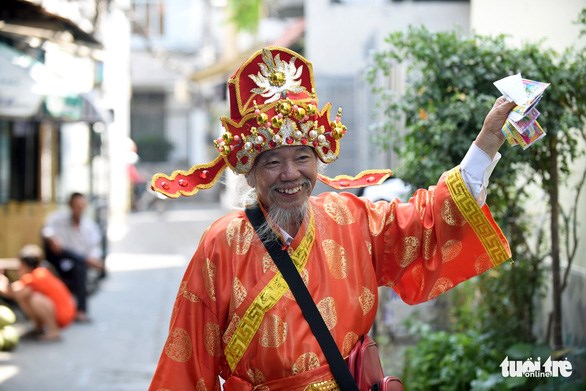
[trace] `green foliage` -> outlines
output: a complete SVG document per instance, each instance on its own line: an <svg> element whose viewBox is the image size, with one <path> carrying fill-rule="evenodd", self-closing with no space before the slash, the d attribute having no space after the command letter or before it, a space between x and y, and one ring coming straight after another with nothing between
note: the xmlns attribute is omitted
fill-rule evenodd
<svg viewBox="0 0 586 391"><path fill-rule="evenodd" d="M584 364L584 350L569 351L564 356L573 364L573 373L570 378L522 377L503 377L500 365L507 356L509 360L536 360L540 358L542 364L550 357L557 358L548 346L538 344L518 343L502 348L495 346L495 338L472 331L450 333L443 331L432 332L424 326L419 325L420 338L417 344L407 349L405 367L401 378L410 391L458 391L462 390L489 391L514 390L518 391L575 390L582 390L585 384L579 367Z"/></svg>
<svg viewBox="0 0 586 391"><path fill-rule="evenodd" d="M228 6L230 18L238 30L243 31L256 32L260 20L262 0L228 0Z"/></svg>
<svg viewBox="0 0 586 391"><path fill-rule="evenodd" d="M549 196L574 168L573 162L585 152L579 148L579 141L586 139L583 132L586 113L586 51L570 49L560 54L541 47L539 43L526 43L519 47L508 47L505 36L461 36L456 32L431 33L426 28L411 28L406 32L391 33L386 40L388 47L374 55L374 64L367 75L379 102L378 108L385 116L373 129L377 144L396 151L402 165L394 170L399 176L418 187L423 187L436 182L443 171L459 163L482 126L483 121L499 93L493 82L503 77L520 72L526 78L551 83L538 107L541 113L539 121L548 135L526 150L506 145L501 149L502 159L492 176L488 202L512 249L514 260L489 271L472 282L451 292L453 328L458 331L475 329L477 334L462 332L451 335L443 333L426 335L407 357L407 382L411 389L439 390L468 389L471 380L478 379L477 387L497 381L492 376L494 369L486 368L477 357L492 358L491 365L502 360L503 356L491 356L494 351L503 352L515 342L534 343L535 338L532 333L537 301L543 294L544 270L543 261L552 251L545 224L535 224L535 216L529 216L526 205L537 190ZM407 70L407 90L402 95L381 86L401 64ZM515 380L508 380L505 386L501 384L494 389L515 388ZM474 345L481 334L485 344L481 347ZM471 371L469 364L479 369L478 373ZM529 231L535 240L528 241ZM585 10L581 15L582 20L586 20Z"/></svg>
<svg viewBox="0 0 586 391"><path fill-rule="evenodd" d="M506 378L502 376L502 370L498 367L486 368L482 368L477 371L477 377L470 384L470 390L475 391L499 391L504 390L527 391L557 391L561 390L572 391L585 390L586 382L579 368L584 362L584 353L583 349L576 349L574 350L569 350L562 356L572 364L572 376L565 378L560 376L556 377L513 377ZM538 344L517 343L510 346L501 356L501 362L506 356L510 360L515 360L524 361L530 358L532 361L540 359L542 366L548 358L555 359L562 359L547 346Z"/></svg>
<svg viewBox="0 0 586 391"><path fill-rule="evenodd" d="M419 187L434 183L443 171L458 164L481 127L484 118L499 93L492 82L507 75L521 72L524 77L552 83L552 87L546 90L539 107L542 114L539 121L549 134L527 150L507 147L500 149L503 156L499 165L508 169L496 170L491 177L489 204L510 242L517 262L498 273L499 279L492 275L485 276L482 282L482 290L486 298L497 297L489 306L486 329L500 331L492 328L494 322L507 328L512 319L521 318L526 325L516 328L524 341L529 335L533 312L532 300L539 291L542 280L542 261L549 248L532 245L526 242L526 233L531 222L526 216L525 203L532 184L546 189L550 187L551 148L555 148L559 159L559 171L565 175L571 171L573 161L581 153L577 148L586 111L586 72L583 52L569 50L561 55L533 44L526 44L519 48L508 47L504 36L489 37L483 36L461 37L455 32L430 33L426 28L411 28L405 33L392 33L386 40L389 48L374 55L374 65L368 74L369 80L380 99L379 103L387 118L376 130L383 143L394 146L402 164L396 171L403 178ZM407 89L403 97L376 85L380 74L388 76L399 62L407 65ZM495 316L503 313L508 319ZM515 292L510 298L508 292Z"/></svg>
<svg viewBox="0 0 586 391"><path fill-rule="evenodd" d="M561 159L560 168L563 173L569 172L573 158L577 156L576 142L580 135L578 130L586 114L586 83L583 51L569 51L560 56L553 51L541 48L538 43L523 45L520 49L507 46L505 36L483 36L461 37L455 32L430 33L426 28L412 28L406 33L396 32L387 36L388 49L375 53L374 64L367 76L380 98L379 102L387 119L375 131L383 145L392 145L401 157L400 175L411 181L417 186L425 186L434 182L446 168L458 164L481 127L484 118L499 93L492 83L505 76L520 72L527 78L551 83L553 87L547 90L539 106L541 113L540 122L550 135L556 135L561 139L558 146ZM550 144L543 140L525 151L515 148L502 148L503 165L517 167L526 163L537 175L527 177L531 182L540 177L548 181ZM398 63L406 64L408 73L407 90L402 97L377 85L380 74L388 76ZM502 183L510 189L512 180L510 170L500 170L490 180L496 183Z"/></svg>
<svg viewBox="0 0 586 391"><path fill-rule="evenodd" d="M474 38L460 39L455 32L432 34L424 28L410 28L407 33L392 33L386 40L390 49L375 54L375 65L368 74L370 83L375 84L379 74L389 75L396 63L408 63L407 90L404 96L399 96L390 91L377 90L384 113L391 119L396 120L404 116L404 121L385 121L383 132L377 131L384 141L392 143L401 157L401 176L407 178L419 187L434 183L444 169L458 164L481 125L484 117L494 101L494 87L490 84L504 72L498 69L499 60L490 55L503 49L502 39L481 38L478 44Z"/></svg>
<svg viewBox="0 0 586 391"><path fill-rule="evenodd" d="M578 24L582 26L582 29L580 33L580 36L582 36L586 35L586 8L584 8L580 13L576 22L576 24Z"/></svg>
<svg viewBox="0 0 586 391"><path fill-rule="evenodd" d="M410 391L429 391L436 390L449 391L466 390L470 389L470 381L475 378L478 370L494 371L494 366L502 361L504 357L487 343L484 338L474 332L458 333L450 334L444 331L424 333L416 345L407 349L406 356L406 364L402 378L404 383L408 385Z"/></svg>
<svg viewBox="0 0 586 391"><path fill-rule="evenodd" d="M448 293L451 330L457 332L464 332L468 330L477 330L488 338L492 339L491 345L503 352L507 347L519 342L528 343L536 342L533 333L534 312L537 300L544 297L544 274L542 262L525 254L517 257L515 262L508 262L496 268L490 270L477 278L467 281Z"/></svg>
<svg viewBox="0 0 586 391"><path fill-rule="evenodd" d="M514 263L503 265L479 277L478 282L479 296L484 298L479 304L476 312L483 332L494 338L494 345L500 348L518 342L534 342L533 329L536 307L545 294L544 283L544 275L542 262L533 257L525 255L518 255Z"/></svg>

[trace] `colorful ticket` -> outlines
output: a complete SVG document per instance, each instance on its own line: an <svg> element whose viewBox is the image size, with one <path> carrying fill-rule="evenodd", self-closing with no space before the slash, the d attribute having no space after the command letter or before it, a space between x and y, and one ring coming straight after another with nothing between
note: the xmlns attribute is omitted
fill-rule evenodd
<svg viewBox="0 0 586 391"><path fill-rule="evenodd" d="M523 149L527 148L538 140L545 136L545 132L536 120L540 113L536 108L542 97L545 90L550 84L522 78L520 73L503 78L493 83L505 97L510 101L514 101L517 105L511 111L505 124L502 128L502 131L510 145L520 145Z"/></svg>
<svg viewBox="0 0 586 391"><path fill-rule="evenodd" d="M525 133L528 128L532 125L540 114L540 113L535 107L529 111L526 115L525 117L521 118L521 120L517 121L511 121L514 127L521 133Z"/></svg>

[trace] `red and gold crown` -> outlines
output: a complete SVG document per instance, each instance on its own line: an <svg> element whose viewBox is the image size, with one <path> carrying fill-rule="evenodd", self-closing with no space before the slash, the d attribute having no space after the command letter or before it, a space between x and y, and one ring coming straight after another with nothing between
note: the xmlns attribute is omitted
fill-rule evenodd
<svg viewBox="0 0 586 391"><path fill-rule="evenodd" d="M330 103L319 110L315 88L312 64L300 55L286 48L268 47L257 52L244 63L228 81L230 118L222 117L221 121L225 131L220 138L213 141L219 153L218 157L208 164L195 165L188 171L175 171L170 175L154 174L151 188L169 197L188 196L195 194L198 190L212 187L226 167L230 167L236 174L247 174L251 169L255 159L262 152L281 147L306 145L314 148L320 160L327 164L337 159L340 148L340 140L347 130L341 121L342 109L338 109L335 119L330 121ZM323 182L337 189L368 186L381 183L391 174L390 170L368 170L355 177L341 176L332 179L319 174L318 178Z"/></svg>

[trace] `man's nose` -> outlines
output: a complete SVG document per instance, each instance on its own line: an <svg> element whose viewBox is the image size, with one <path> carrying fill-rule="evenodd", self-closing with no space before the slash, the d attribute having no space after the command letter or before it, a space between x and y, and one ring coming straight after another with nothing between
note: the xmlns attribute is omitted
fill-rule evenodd
<svg viewBox="0 0 586 391"><path fill-rule="evenodd" d="M294 161L285 161L282 167L281 175L281 180L292 180L297 179L300 175L300 171L297 165Z"/></svg>

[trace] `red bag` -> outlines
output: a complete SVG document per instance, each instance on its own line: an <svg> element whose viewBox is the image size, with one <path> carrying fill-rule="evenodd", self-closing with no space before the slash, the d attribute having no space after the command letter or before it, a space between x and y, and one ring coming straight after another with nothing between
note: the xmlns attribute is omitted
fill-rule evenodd
<svg viewBox="0 0 586 391"><path fill-rule="evenodd" d="M385 376L382 367L376 344L368 335L364 335L355 345L349 355L348 360L348 364L350 371L354 378L358 386L359 391L403 391L403 386L401 382L397 377L389 376Z"/></svg>
<svg viewBox="0 0 586 391"><path fill-rule="evenodd" d="M372 386L371 391L404 391L403 385L399 378L392 376L385 376L377 383Z"/></svg>

